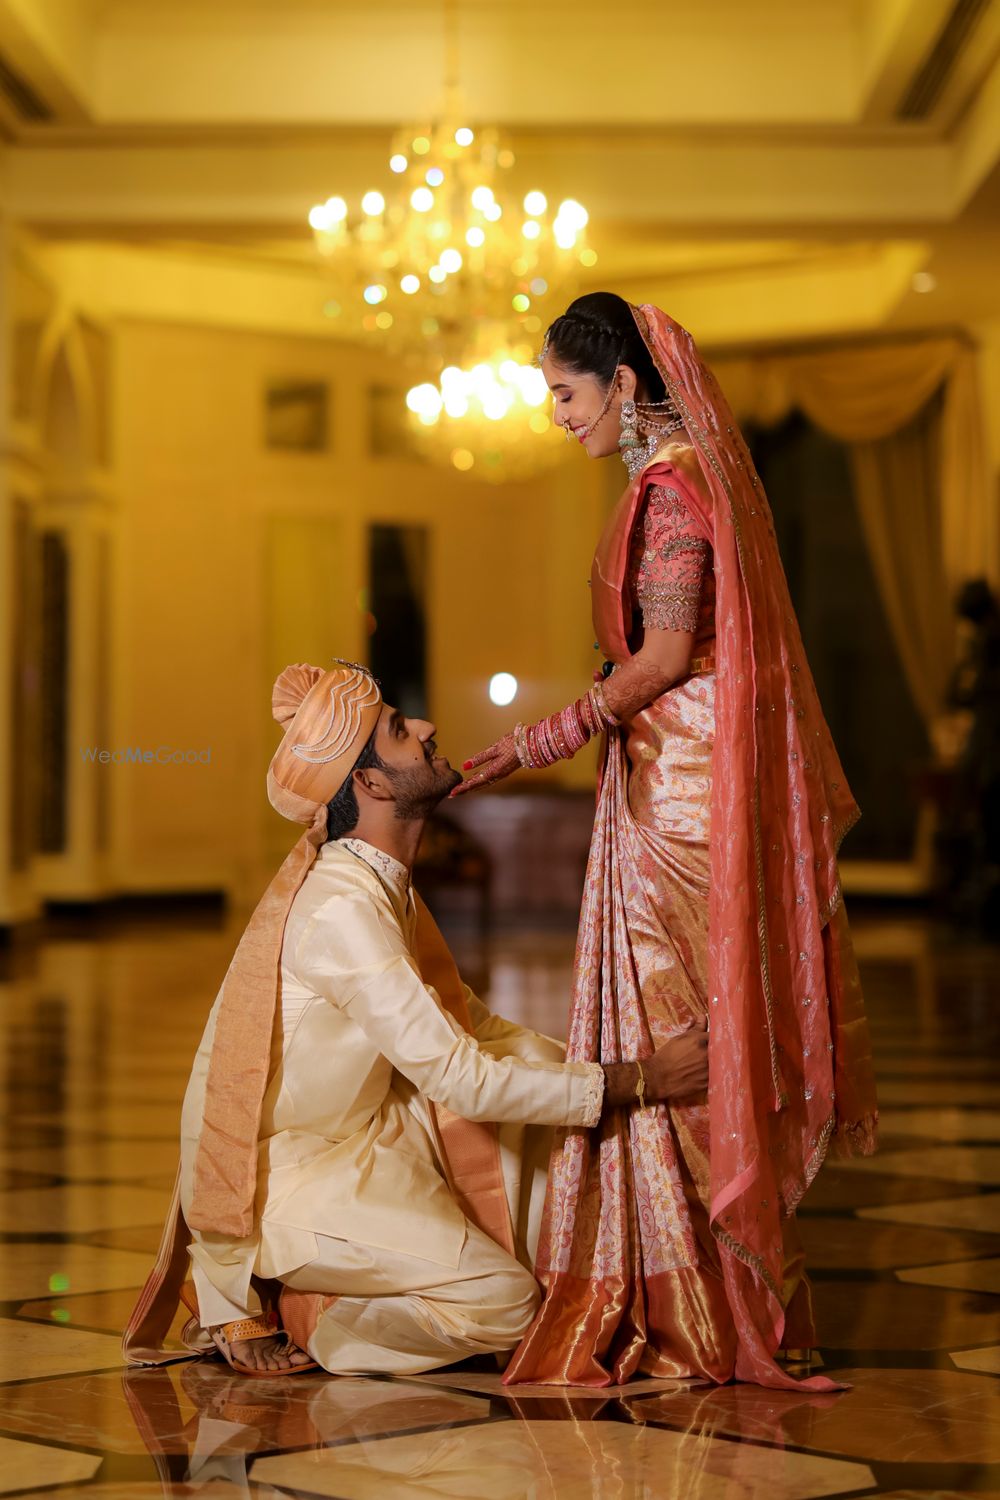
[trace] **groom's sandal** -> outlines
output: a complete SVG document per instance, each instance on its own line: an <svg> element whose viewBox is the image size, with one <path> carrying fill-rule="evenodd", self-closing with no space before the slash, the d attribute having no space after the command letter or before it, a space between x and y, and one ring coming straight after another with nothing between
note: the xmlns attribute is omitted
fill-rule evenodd
<svg viewBox="0 0 1000 1500"><path fill-rule="evenodd" d="M298 1347L281 1326L277 1314L273 1311L233 1321L203 1330L211 1339L215 1347L233 1370L239 1374L251 1377L279 1378L309 1372L319 1368L316 1361L288 1365L280 1369L259 1369L241 1363L235 1355L232 1347L233 1343L284 1336L289 1353ZM193 1322L197 1319L197 1302L193 1287L187 1284L181 1294L183 1302L194 1315Z"/></svg>

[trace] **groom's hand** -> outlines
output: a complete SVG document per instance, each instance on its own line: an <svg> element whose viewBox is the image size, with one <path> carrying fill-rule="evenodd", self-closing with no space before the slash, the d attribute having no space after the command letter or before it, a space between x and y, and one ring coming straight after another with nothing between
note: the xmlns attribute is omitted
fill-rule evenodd
<svg viewBox="0 0 1000 1500"><path fill-rule="evenodd" d="M694 1025L687 1031L667 1041L642 1065L646 1080L646 1097L651 1100L663 1100L684 1097L704 1092L708 1085L708 1039L707 1020Z"/></svg>

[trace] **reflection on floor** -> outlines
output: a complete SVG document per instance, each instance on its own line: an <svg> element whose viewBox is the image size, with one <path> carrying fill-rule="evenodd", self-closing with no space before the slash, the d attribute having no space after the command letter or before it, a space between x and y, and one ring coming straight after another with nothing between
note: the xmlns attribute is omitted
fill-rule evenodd
<svg viewBox="0 0 1000 1500"><path fill-rule="evenodd" d="M780 1395L751 1387L642 1381L621 1390L564 1393L537 1387L506 1393L494 1368L466 1366L400 1381L315 1377L247 1382L213 1361L122 1374L117 1336L150 1262L174 1167L179 1098L199 1028L239 933L175 922L86 938L71 934L10 953L1 992L6 1128L0 1161L0 1493L122 1500L151 1496L473 1497L477 1500L753 1497L1000 1494L1000 1103L996 1082L1000 951L955 946L917 922L854 916L882 1080L883 1151L874 1161L826 1167L805 1202L801 1223L811 1262L826 1370L852 1385L839 1396ZM573 935L547 933L455 942L461 963L499 1010L553 1033L565 1027Z"/></svg>

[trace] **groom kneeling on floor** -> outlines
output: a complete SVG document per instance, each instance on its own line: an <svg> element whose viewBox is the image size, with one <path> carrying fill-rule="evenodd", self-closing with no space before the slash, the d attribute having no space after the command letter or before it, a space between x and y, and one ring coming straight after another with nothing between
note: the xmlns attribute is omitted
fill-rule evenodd
<svg viewBox="0 0 1000 1500"><path fill-rule="evenodd" d="M130 1364L157 1363L185 1356L163 1345L181 1295L193 1313L183 1337L193 1353L217 1347L234 1368L258 1375L292 1374L320 1366L333 1373L415 1373L475 1354L510 1351L526 1332L540 1300L531 1265L537 1239L551 1126L594 1127L603 1109L693 1093L707 1086L705 1032L699 1028L673 1039L647 1059L610 1065L565 1061L561 1044L491 1014L462 982L442 937L410 882L425 819L462 778L436 750L434 726L388 706L367 669L341 662L327 672L305 664L288 667L274 684L273 712L286 731L267 774L268 799L281 814L308 827L265 892L239 944L206 1025L184 1100L178 1185L156 1264L125 1331L124 1350Z"/></svg>

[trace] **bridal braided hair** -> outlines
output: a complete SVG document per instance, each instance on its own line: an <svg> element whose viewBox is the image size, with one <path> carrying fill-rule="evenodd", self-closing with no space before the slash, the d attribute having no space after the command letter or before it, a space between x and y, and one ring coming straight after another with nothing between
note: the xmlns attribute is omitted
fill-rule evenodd
<svg viewBox="0 0 1000 1500"><path fill-rule="evenodd" d="M579 297L571 303L565 313L555 319L546 333L542 355L551 354L562 366L577 373L593 375L604 390L608 389L619 365L626 365L633 370L647 394L646 400L656 403L666 399L664 383L640 334L628 303L622 298L610 292L595 292Z"/></svg>

